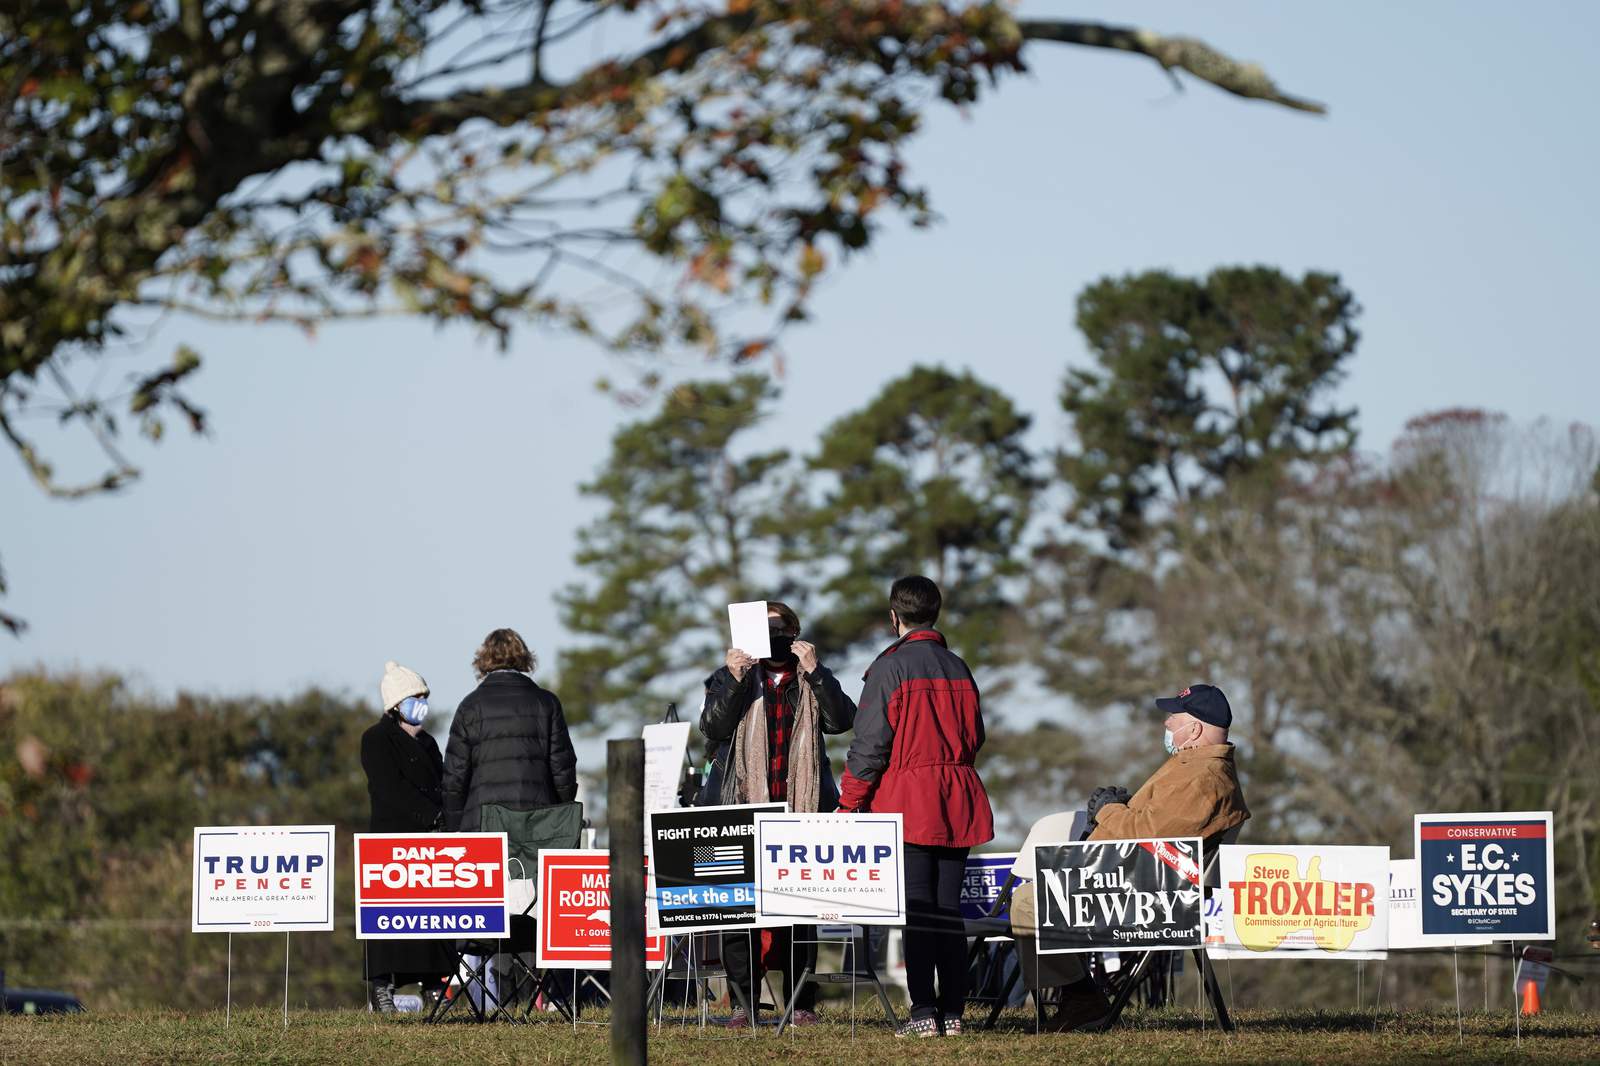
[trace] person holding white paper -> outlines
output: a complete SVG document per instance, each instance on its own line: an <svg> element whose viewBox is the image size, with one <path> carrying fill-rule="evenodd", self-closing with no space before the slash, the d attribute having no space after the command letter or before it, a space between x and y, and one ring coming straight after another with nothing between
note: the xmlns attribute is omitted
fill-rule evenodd
<svg viewBox="0 0 1600 1066"><path fill-rule="evenodd" d="M705 805L786 802L796 812L833 811L839 799L823 735L844 733L853 727L857 707L830 671L820 663L815 646L800 639L800 619L786 603L768 602L769 658L758 660L734 647L727 650L725 665L709 677L699 726L715 755L698 803ZM759 952L751 950L760 932L740 931L724 935L723 956L730 980L737 984L751 1006L762 968ZM765 931L772 940L771 953L787 965L792 953L796 973L815 957L815 944L793 943L815 938L810 926ZM815 985L809 985L796 1003L795 1025L815 1023ZM736 1010L729 1026L737 1028L751 1024L741 1008ZM786 972L784 996L791 997L794 973Z"/></svg>

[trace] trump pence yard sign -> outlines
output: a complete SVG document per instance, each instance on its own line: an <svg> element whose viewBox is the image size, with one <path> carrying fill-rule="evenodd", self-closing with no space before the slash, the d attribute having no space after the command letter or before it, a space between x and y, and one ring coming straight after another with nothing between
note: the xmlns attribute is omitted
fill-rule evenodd
<svg viewBox="0 0 1600 1066"><path fill-rule="evenodd" d="M192 932L328 931L334 929L332 894L334 855L334 826L200 827L194 828L192 899Z"/></svg>
<svg viewBox="0 0 1600 1066"><path fill-rule="evenodd" d="M507 837L505 833L458 833L450 834L355 834L357 939L426 939L505 938L509 931L506 898Z"/></svg>
<svg viewBox="0 0 1600 1066"><path fill-rule="evenodd" d="M887 925L906 924L902 815L897 814L765 813L754 816L757 911L762 920L774 922L816 921Z"/></svg>

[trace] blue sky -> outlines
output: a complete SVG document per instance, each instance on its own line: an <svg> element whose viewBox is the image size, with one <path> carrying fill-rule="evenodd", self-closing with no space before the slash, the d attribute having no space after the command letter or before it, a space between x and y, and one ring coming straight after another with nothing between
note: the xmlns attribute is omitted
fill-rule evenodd
<svg viewBox="0 0 1600 1066"><path fill-rule="evenodd" d="M804 449L824 422L853 408L916 361L971 367L1033 412L1040 447L1062 436L1055 396L1063 370L1087 358L1071 322L1074 294L1098 276L1162 267L1198 274L1224 263L1338 271L1364 306L1362 346L1339 399L1360 407L1363 448L1382 450L1410 415L1453 405L1497 408L1518 418L1595 419L1600 367L1589 311L1597 303L1600 217L1591 194L1600 165L1592 71L1600 4L1547 4L1525 19L1501 4L1231 4L1125 3L1078 12L1200 37L1233 54L1261 61L1286 89L1330 104L1325 120L1238 100L1197 83L1178 96L1154 65L1123 55L1035 45L1029 75L1005 85L966 116L939 109L910 156L945 221L931 232L894 232L833 279L815 306L816 322L788 337L783 409L764 432ZM213 418L213 436L130 448L146 477L123 495L69 504L46 500L10 455L0 457L0 554L13 588L5 606L33 623L23 641L0 637L0 670L33 665L120 670L157 692L284 693L313 683L373 698L384 659L399 658L428 677L446 707L471 688L470 653L490 627L516 626L550 663L562 640L551 593L573 579L574 531L594 513L575 490L603 459L611 431L630 415L592 387L612 366L584 343L528 330L503 355L469 333L405 321L324 329L314 342L283 328L171 323L155 339L159 353L187 340L208 360L192 391Z"/></svg>

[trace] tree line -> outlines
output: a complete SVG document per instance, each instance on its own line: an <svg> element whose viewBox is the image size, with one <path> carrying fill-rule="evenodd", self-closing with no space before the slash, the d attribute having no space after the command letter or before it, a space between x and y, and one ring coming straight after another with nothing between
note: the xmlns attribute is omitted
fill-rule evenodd
<svg viewBox="0 0 1600 1066"><path fill-rule="evenodd" d="M573 720L591 731L630 732L692 694L723 652L728 601L779 595L799 607L810 636L833 662L864 661L888 638L878 629L885 587L899 573L920 569L945 586L949 637L978 670L992 727L979 767L1008 821L996 846L1017 841L1033 814L1077 805L1099 783L1137 784L1160 759L1148 699L1201 678L1225 687L1237 708L1250 840L1378 842L1409 855L1411 814L1431 810L1551 809L1556 813L1560 948L1576 946L1596 907L1600 854L1595 765L1600 689L1600 453L1588 426L1521 425L1487 411L1449 410L1417 416L1385 454L1356 449L1356 412L1336 403L1335 390L1356 350L1356 302L1336 277L1249 267L1189 279L1161 272L1098 281L1078 298L1077 317L1092 359L1061 377L1064 438L1039 453L1026 410L972 373L916 366L794 451L774 447L759 430L782 397L760 374L688 383L663 392L655 409L617 430L609 455L584 490L604 507L577 538L581 578L557 604L574 644L559 653L556 685ZM189 838L195 824L334 822L342 829L337 914L350 914L348 836L367 822L357 738L372 718L367 704L314 691L286 700L146 699L115 678L16 674L0 688L0 795L0 957L14 981L66 985L97 1007L150 1003L213 1006L225 944L187 933ZM345 929L296 938L295 987L313 1002L359 1003L360 947ZM266 1002L279 993L281 957L256 937L236 943L236 993ZM1240 967L1239 994L1269 997L1280 969Z"/></svg>

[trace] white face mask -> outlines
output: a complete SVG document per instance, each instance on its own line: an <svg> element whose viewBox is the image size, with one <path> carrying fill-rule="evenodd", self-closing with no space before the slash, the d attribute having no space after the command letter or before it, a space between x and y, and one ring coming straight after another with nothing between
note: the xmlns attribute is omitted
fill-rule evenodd
<svg viewBox="0 0 1600 1066"><path fill-rule="evenodd" d="M1172 755L1177 753L1180 749L1176 744L1174 736L1171 731L1164 731L1164 747L1167 754Z"/></svg>
<svg viewBox="0 0 1600 1066"><path fill-rule="evenodd" d="M398 705L396 709L402 719L407 723L414 726L420 726L425 720L429 712L429 706L426 697L407 697Z"/></svg>

